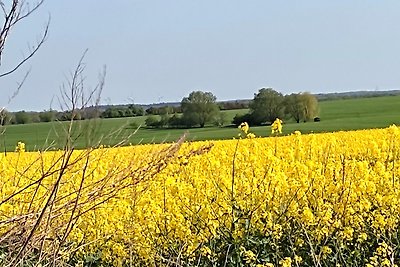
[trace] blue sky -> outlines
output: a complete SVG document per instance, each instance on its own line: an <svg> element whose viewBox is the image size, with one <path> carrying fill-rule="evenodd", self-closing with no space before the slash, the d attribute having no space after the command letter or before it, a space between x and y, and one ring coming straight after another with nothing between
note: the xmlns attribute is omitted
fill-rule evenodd
<svg viewBox="0 0 400 267"><path fill-rule="evenodd" d="M17 97L6 107L10 110L44 110L50 107L59 109L57 98L61 86L66 80L85 49L89 49L86 60L87 88L95 85L99 71L106 65L107 74L102 103L109 104L146 103L179 101L193 90L211 91L221 100L251 98L261 87L272 87L284 94L303 91L318 93L363 90L383 90L400 88L400 1L357 0L353 1L297 0L278 1L260 0L241 1L233 0L170 0L117 0L113 1L99 0L46 0L41 9L15 28L4 53L3 69L19 58L29 42L33 42L40 33L50 13L51 19L49 38L37 55L16 74L0 80L3 96L0 100L0 106L7 105L7 100L26 69L31 69L31 74Z"/></svg>

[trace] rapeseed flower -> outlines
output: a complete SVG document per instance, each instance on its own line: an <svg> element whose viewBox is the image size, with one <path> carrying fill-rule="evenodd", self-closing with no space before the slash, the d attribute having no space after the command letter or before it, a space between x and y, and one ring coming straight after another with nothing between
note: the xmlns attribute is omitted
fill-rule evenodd
<svg viewBox="0 0 400 267"><path fill-rule="evenodd" d="M15 152L19 152L20 153L25 152L25 143L21 142L18 142L16 148L15 147Z"/></svg>
<svg viewBox="0 0 400 267"><path fill-rule="evenodd" d="M282 120L281 120L278 118L276 118L274 122L273 122L271 126L271 130L272 134L281 134L282 132Z"/></svg>
<svg viewBox="0 0 400 267"><path fill-rule="evenodd" d="M242 250L242 260L255 266L260 262L265 266L275 266L271 262L278 266L312 265L302 253L307 250L309 242L322 252L321 261L332 259L334 246L324 240L335 240L340 251L355 247L373 251L374 255L361 265L374 266L385 266L398 249L394 246L389 236L396 236L400 214L398 194L400 187L398 180L400 169L400 141L397 137L397 128L305 135L300 138L298 134L276 138L257 138L249 141L250 129L244 126L247 138L240 140L212 141L213 147L205 154L192 153L203 146L210 145L209 141L185 143L177 153L177 157L169 162L159 161L167 166L150 180L130 186L137 178L133 170L140 169L145 162L150 162L154 152L165 150L166 145L146 145L116 148L105 148L93 150L85 173L82 168L86 162L80 158L82 151L74 151L72 156L78 163L68 167L58 190L57 206L72 203L81 178L85 177L84 187L106 181L112 184L118 182L122 175L112 175L114 171L125 170L123 174L131 179L122 190L115 192L115 197L82 215L74 226L66 241L70 244L85 244L78 249L80 256L97 255L110 265L128 262L132 254L145 261L156 258L158 252L180 251L182 257L192 257L196 254L213 261L219 259L213 241L226 240L221 235L227 231L232 243L242 244L246 235L257 233L257 238L274 242L278 248L294 246L292 255L280 250L279 258L260 259L259 248L252 246ZM0 154L1 189L0 198L5 199L38 179L55 164L55 159L60 158L62 151L40 153L34 152ZM46 176L37 190L28 188L24 193L13 197L12 201L0 205L0 221L6 221L41 208L47 192L57 177L57 172L52 176ZM55 218L52 223L64 226L69 217L65 214ZM0 227L0 233L6 233L16 225L11 223ZM49 239L59 237L61 229L55 228L49 234ZM99 191L82 194L82 201L87 201ZM30 207L27 203L36 193L37 197ZM230 233L232 221L236 223L234 232ZM371 246L371 240L379 240L376 246ZM294 244L285 243L289 236ZM233 169L236 180L232 183ZM231 161L236 156L234 167Z"/></svg>

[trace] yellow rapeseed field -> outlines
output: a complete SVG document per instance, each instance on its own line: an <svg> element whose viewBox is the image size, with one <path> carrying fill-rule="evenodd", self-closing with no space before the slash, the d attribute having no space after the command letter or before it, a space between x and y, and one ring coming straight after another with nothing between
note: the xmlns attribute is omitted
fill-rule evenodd
<svg viewBox="0 0 400 267"><path fill-rule="evenodd" d="M2 236L10 240L21 231L18 226L29 221L34 225L47 205L41 219L44 223L34 230L46 237L44 243L65 239L65 244L58 249L57 256L68 262L79 265L89 261L128 266L133 262L152 265L170 264L216 266L226 264L230 266L393 266L399 262L400 178L400 129L394 125L385 129L302 135L299 131L290 136L184 143L176 155L167 162L159 161L163 167L145 168L169 145L144 145L132 147L104 148L88 151L74 151L69 159L70 163L61 175L58 166L62 164L65 153L61 151L35 152L18 152L0 155L0 229ZM208 151L199 153L193 152L203 147L212 148ZM60 176L59 183L54 183Z"/></svg>

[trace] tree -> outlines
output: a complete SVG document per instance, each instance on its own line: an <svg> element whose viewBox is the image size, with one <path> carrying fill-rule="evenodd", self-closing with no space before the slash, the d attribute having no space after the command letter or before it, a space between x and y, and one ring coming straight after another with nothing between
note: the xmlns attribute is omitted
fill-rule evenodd
<svg viewBox="0 0 400 267"><path fill-rule="evenodd" d="M31 122L32 121L30 116L29 115L26 111L21 111L14 113L15 119L16 124L26 124Z"/></svg>
<svg viewBox="0 0 400 267"><path fill-rule="evenodd" d="M256 122L255 124L254 119L251 113L246 113L244 114L236 114L232 121L233 124L237 126L245 122L252 126L252 125L256 125Z"/></svg>
<svg viewBox="0 0 400 267"><path fill-rule="evenodd" d="M206 123L212 120L219 111L219 107L216 103L216 97L210 92L194 91L189 94L189 96L182 99L181 104L183 115L183 121L186 122L185 124L190 127L196 125L200 125L200 127L204 127Z"/></svg>
<svg viewBox="0 0 400 267"><path fill-rule="evenodd" d="M134 116L143 116L145 112L143 108L137 105L131 104L128 107L128 111L129 109L133 117Z"/></svg>
<svg viewBox="0 0 400 267"><path fill-rule="evenodd" d="M159 120L158 120L156 116L152 115L151 115L147 117L145 121L145 125L148 127L158 127Z"/></svg>
<svg viewBox="0 0 400 267"><path fill-rule="evenodd" d="M185 125L184 124L182 120L182 116L177 114L173 114L175 115L172 115L169 119L168 123L169 127L176 128L180 128Z"/></svg>
<svg viewBox="0 0 400 267"><path fill-rule="evenodd" d="M214 116L213 120L213 124L216 126L220 127L224 126L227 120L226 115L226 113L219 112L216 116Z"/></svg>
<svg viewBox="0 0 400 267"><path fill-rule="evenodd" d="M307 92L297 94L293 94L285 96L284 107L285 105L285 113L295 119L298 124L301 120L305 122L312 119L317 115L318 111L318 101L315 96Z"/></svg>
<svg viewBox="0 0 400 267"><path fill-rule="evenodd" d="M304 116L303 111L303 106L300 99L301 98L299 94L291 94L286 96L285 97L284 103L285 109L285 114L286 114L291 117L298 123L302 120Z"/></svg>
<svg viewBox="0 0 400 267"><path fill-rule="evenodd" d="M56 116L56 111L50 110L46 111L43 111L39 113L39 116L40 122L50 122L55 120Z"/></svg>
<svg viewBox="0 0 400 267"><path fill-rule="evenodd" d="M305 92L300 94L300 98L301 102L303 105L304 115L303 120L304 122L307 121L314 119L317 115L319 110L319 107L317 98L313 95L307 92Z"/></svg>
<svg viewBox="0 0 400 267"><path fill-rule="evenodd" d="M282 94L276 91L271 88L262 88L254 97L253 101L250 104L250 111L255 124L267 123L271 123L277 118L282 117L283 113L283 102L284 98Z"/></svg>
<svg viewBox="0 0 400 267"><path fill-rule="evenodd" d="M118 108L113 107L109 107L111 108L107 108L103 113L102 111L101 117L106 118L116 118L121 117L121 115Z"/></svg>

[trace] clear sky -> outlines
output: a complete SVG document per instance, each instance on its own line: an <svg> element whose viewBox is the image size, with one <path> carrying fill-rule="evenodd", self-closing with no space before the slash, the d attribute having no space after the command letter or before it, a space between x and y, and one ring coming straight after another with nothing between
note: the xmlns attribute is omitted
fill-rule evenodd
<svg viewBox="0 0 400 267"><path fill-rule="evenodd" d="M400 1L352 0L288 0L284 1L256 0L113 0L47 0L39 10L13 30L4 54L3 68L20 57L21 53L40 33L50 13L51 19L49 38L40 51L19 73L0 80L2 91L0 106L5 106L24 70L31 68L31 74L17 97L6 107L10 110L44 110L50 107L58 109L57 97L61 86L67 79L85 49L89 49L85 62L88 88L95 85L98 73L106 64L107 76L102 103L109 104L147 103L179 101L193 90L211 91L221 100L251 98L261 87L271 87L285 94L294 92L309 91L314 93L365 90L400 89Z"/></svg>

